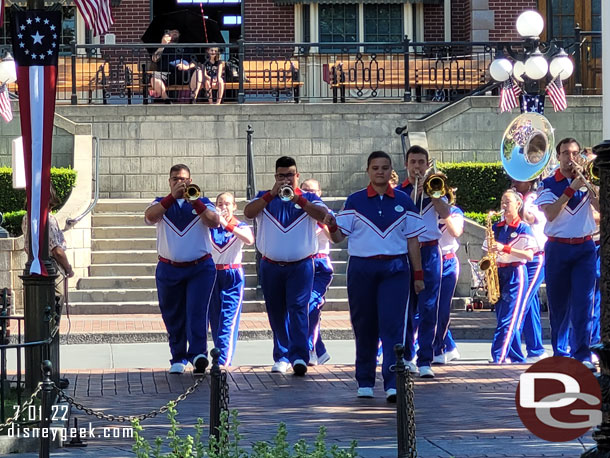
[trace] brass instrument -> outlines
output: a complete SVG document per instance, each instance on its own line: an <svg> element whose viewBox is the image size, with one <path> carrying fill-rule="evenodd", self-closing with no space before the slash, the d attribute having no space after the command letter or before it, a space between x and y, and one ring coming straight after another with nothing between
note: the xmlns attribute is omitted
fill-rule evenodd
<svg viewBox="0 0 610 458"><path fill-rule="evenodd" d="M195 184L191 184L187 186L184 194L186 199L191 200L195 200L199 198L202 194L201 190L199 186Z"/></svg>
<svg viewBox="0 0 610 458"><path fill-rule="evenodd" d="M440 198L446 196L451 206L455 203L455 195L453 189L448 184L446 175L441 172L434 170L425 179L423 187L425 194L432 198Z"/></svg>
<svg viewBox="0 0 610 458"><path fill-rule="evenodd" d="M485 273L485 279L487 290L487 297L491 305L497 303L500 298L500 289L497 263L496 261L497 255L493 250L495 243L495 239L492 227L492 217L499 213L491 211L487 214L486 221L486 239L488 251L488 254L479 261L479 269Z"/></svg>
<svg viewBox="0 0 610 458"><path fill-rule="evenodd" d="M286 201L291 201L294 197L294 189L288 184L284 184L279 188L279 192L278 193L281 200Z"/></svg>
<svg viewBox="0 0 610 458"><path fill-rule="evenodd" d="M581 172L580 170L574 169L574 173L575 173L577 177L584 181L584 184L586 188L590 193L592 197L597 197L598 193L596 187L599 186L599 173L597 168L594 163L595 159L587 159L587 156L581 155L579 160L574 161L579 165L582 165L583 171ZM570 166L574 165L571 161ZM586 189L582 188L580 189L583 191Z"/></svg>

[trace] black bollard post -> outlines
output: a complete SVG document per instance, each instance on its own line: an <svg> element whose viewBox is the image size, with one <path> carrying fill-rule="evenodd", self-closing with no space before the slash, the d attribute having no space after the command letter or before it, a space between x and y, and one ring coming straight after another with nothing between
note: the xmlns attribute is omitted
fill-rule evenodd
<svg viewBox="0 0 610 458"><path fill-rule="evenodd" d="M52 393L54 384L51 378L52 370L52 363L48 360L42 361L42 392L41 407L40 430L40 441L39 458L49 458L50 450L50 443L51 437L49 429L51 416Z"/></svg>
<svg viewBox="0 0 610 458"><path fill-rule="evenodd" d="M404 359L404 346L400 344L395 344L394 349L396 356L396 362L394 369L396 375L397 397L396 401L397 417L397 432L398 458L415 458L417 454L416 450L415 423L412 380Z"/></svg>
<svg viewBox="0 0 610 458"><path fill-rule="evenodd" d="M220 433L221 396L221 372L219 364L220 350L216 348L211 350L212 364L210 371L211 380L210 383L210 436L213 436L217 439L219 439Z"/></svg>

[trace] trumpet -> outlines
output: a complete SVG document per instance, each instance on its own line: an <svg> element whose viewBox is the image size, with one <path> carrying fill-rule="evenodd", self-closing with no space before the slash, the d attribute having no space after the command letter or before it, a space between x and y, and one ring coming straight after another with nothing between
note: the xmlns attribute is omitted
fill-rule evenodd
<svg viewBox="0 0 610 458"><path fill-rule="evenodd" d="M425 178L424 185L424 191L430 198L439 198L447 196L450 205L455 204L455 195L453 189L448 184L446 175L435 170Z"/></svg>
<svg viewBox="0 0 610 458"><path fill-rule="evenodd" d="M186 199L191 200L195 200L199 198L202 194L201 190L199 186L195 184L191 184L186 187L186 189L184 193Z"/></svg>
<svg viewBox="0 0 610 458"><path fill-rule="evenodd" d="M288 184L283 184L279 189L278 194L281 200L286 201L286 202L291 201L294 197L294 189Z"/></svg>

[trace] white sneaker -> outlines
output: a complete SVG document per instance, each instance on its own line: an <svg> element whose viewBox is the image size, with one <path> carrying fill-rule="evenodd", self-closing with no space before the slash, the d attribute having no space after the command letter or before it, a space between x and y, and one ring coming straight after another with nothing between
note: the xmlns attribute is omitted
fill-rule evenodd
<svg viewBox="0 0 610 458"><path fill-rule="evenodd" d="M541 360L549 357L549 356L545 351L543 354L536 356L527 357L526 359L526 363L534 363Z"/></svg>
<svg viewBox="0 0 610 458"><path fill-rule="evenodd" d="M446 364L447 362L447 357L445 353L438 355L433 357L432 363L435 364Z"/></svg>
<svg viewBox="0 0 610 458"><path fill-rule="evenodd" d="M279 361L274 363L271 369L272 374L273 373L286 373L287 369L291 366L288 362L284 361Z"/></svg>
<svg viewBox="0 0 610 458"><path fill-rule="evenodd" d="M586 366L589 370L593 372L597 372L597 370L596 365L589 361L582 361L582 364Z"/></svg>
<svg viewBox="0 0 610 458"><path fill-rule="evenodd" d="M412 361L407 361L409 362L405 362L405 364L411 374L415 374L419 373L419 370L416 364Z"/></svg>
<svg viewBox="0 0 610 458"><path fill-rule="evenodd" d="M391 388L387 390L386 391L386 398L387 402L392 403L396 403L396 393L397 393L396 389Z"/></svg>
<svg viewBox="0 0 610 458"><path fill-rule="evenodd" d="M309 359L308 366L316 366L319 362L316 354L315 351L310 351L309 354Z"/></svg>
<svg viewBox="0 0 610 458"><path fill-rule="evenodd" d="M320 365L322 365L329 361L331 358L331 357L328 352L325 352L324 354L318 357L317 358L317 363Z"/></svg>
<svg viewBox="0 0 610 458"><path fill-rule="evenodd" d="M304 360L300 359L296 359L292 365L294 375L299 376L304 376L307 371L307 366Z"/></svg>
<svg viewBox="0 0 610 458"><path fill-rule="evenodd" d="M599 358L597 354L593 352L591 354L591 359L594 364L599 363Z"/></svg>
<svg viewBox="0 0 610 458"><path fill-rule="evenodd" d="M169 371L170 374L183 374L185 371L186 366L182 363L178 362L172 364Z"/></svg>
<svg viewBox="0 0 610 458"><path fill-rule="evenodd" d="M454 349L444 354L445 356L446 362L449 362L454 360L458 360L460 359L460 355L456 347Z"/></svg>
<svg viewBox="0 0 610 458"><path fill-rule="evenodd" d="M357 391L357 397L362 398L372 398L374 397L373 388L371 387L359 387Z"/></svg>
<svg viewBox="0 0 610 458"><path fill-rule="evenodd" d="M435 375L430 366L422 366L419 368L420 378L433 378L436 376Z"/></svg>

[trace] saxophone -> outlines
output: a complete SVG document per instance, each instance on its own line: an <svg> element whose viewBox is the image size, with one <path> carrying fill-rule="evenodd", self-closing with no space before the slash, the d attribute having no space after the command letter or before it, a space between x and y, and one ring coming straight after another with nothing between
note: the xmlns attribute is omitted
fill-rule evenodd
<svg viewBox="0 0 610 458"><path fill-rule="evenodd" d="M491 211L487 214L486 221L486 238L488 250L488 254L479 261L479 269L485 273L485 279L487 290L487 296L491 305L497 303L500 297L500 289L498 273L498 269L496 261L497 254L491 250L495 242L494 233L492 227L492 217L499 213Z"/></svg>

